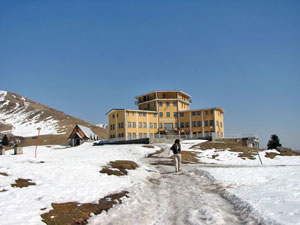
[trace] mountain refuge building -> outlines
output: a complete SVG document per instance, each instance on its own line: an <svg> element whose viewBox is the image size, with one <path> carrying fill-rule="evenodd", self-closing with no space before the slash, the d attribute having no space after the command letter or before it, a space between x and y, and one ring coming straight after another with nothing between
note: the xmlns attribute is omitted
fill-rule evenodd
<svg viewBox="0 0 300 225"><path fill-rule="evenodd" d="M224 110L222 107L198 109L194 109L190 110L191 96L182 91L154 91L149 93L137 96L135 103L138 107L138 109L121 109L115 108L106 113L108 117L109 139L120 138L127 140L145 138L157 138L161 135L178 135L193 138L224 137L224 125L223 118Z"/></svg>
<svg viewBox="0 0 300 225"><path fill-rule="evenodd" d="M83 143L83 142L90 141L94 141L99 140L98 136L95 134L94 133L90 128L80 125L77 124L73 130L72 131L68 139L69 139L69 144L72 146L77 146Z"/></svg>

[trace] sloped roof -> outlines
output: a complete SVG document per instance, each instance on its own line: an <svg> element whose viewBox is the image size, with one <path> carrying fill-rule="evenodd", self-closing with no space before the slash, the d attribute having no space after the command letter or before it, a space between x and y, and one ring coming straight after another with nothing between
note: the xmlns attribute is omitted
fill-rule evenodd
<svg viewBox="0 0 300 225"><path fill-rule="evenodd" d="M81 125L77 125L82 131L85 135L87 137L91 139L97 139L98 137L97 135L93 133L93 131L89 128Z"/></svg>

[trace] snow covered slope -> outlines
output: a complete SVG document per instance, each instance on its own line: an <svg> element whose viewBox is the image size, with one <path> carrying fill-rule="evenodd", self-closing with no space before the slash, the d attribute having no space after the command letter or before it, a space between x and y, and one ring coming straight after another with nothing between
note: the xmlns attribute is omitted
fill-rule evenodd
<svg viewBox="0 0 300 225"><path fill-rule="evenodd" d="M5 91L0 91L0 132L6 133L10 133L15 136L28 137L37 136L37 128L41 128L41 135L68 135L75 126L77 124L83 125L92 128L95 133L100 137L105 136L106 130L102 128L96 126L74 117L68 115L62 112L41 104L35 102L29 99L14 93L9 92Z"/></svg>

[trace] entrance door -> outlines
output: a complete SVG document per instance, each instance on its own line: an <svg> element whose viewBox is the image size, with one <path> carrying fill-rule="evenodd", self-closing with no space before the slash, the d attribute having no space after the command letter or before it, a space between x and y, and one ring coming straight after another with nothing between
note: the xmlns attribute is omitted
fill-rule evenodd
<svg viewBox="0 0 300 225"><path fill-rule="evenodd" d="M165 130L173 130L173 123L166 123L164 124Z"/></svg>

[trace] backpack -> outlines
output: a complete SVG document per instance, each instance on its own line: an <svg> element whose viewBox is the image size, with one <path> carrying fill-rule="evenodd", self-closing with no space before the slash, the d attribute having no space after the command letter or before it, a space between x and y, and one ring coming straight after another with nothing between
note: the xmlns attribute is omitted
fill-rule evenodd
<svg viewBox="0 0 300 225"><path fill-rule="evenodd" d="M173 152L173 154L177 154L178 152L176 144L173 144L171 148L170 148Z"/></svg>

